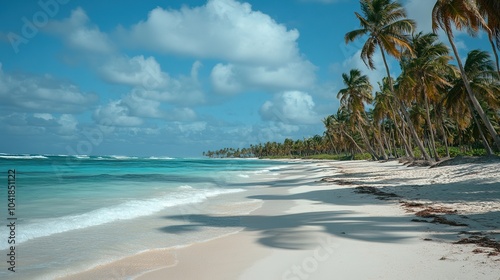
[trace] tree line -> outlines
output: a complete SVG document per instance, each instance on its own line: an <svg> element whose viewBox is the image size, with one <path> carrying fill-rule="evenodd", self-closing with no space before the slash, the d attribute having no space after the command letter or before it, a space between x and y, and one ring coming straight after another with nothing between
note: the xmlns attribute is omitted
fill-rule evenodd
<svg viewBox="0 0 500 280"><path fill-rule="evenodd" d="M416 33L416 22L406 17L407 13L401 4L392 0L360 0L360 13L354 12L361 28L348 32L345 36L346 44L359 39L365 39L361 52L361 58L370 70L375 70L373 56L380 52L387 75L375 85L371 84L367 76L357 68L342 74L343 87L337 94L340 104L337 112L323 119L325 130L323 134L300 140L285 139L283 143L273 142L262 143L241 149L226 148L215 151L203 152L208 157L237 157L304 156L323 154L366 154L375 159L385 159L404 156L416 159L422 158L428 161L439 160L443 157L450 157L453 153L449 151L457 146L463 151L481 148L486 156L500 150L500 64L497 51L500 50L500 0L437 0L431 13L433 33ZM463 62L457 50L453 30L466 30L472 37L482 32L487 33L492 53L484 50L471 50ZM401 72L399 76L393 78L387 62L388 55L398 60ZM451 50L435 35L438 30L443 30L450 45Z"/></svg>

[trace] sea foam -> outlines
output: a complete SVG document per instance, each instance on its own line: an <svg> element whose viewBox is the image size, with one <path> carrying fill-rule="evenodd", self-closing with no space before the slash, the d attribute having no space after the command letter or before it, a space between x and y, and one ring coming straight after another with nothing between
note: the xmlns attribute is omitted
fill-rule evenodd
<svg viewBox="0 0 500 280"><path fill-rule="evenodd" d="M222 194L235 193L245 191L242 189L221 189L217 188L205 189L197 189L186 185L178 188L176 192L169 193L157 198L138 200L133 200L112 206L101 208L81 214L52 218L41 219L23 222L22 231L20 230L16 237L16 244L22 243L32 239L48 236L59 233L91 227L121 220L127 220L149 215L156 213L168 207L187 205L195 203L199 203L211 197L217 196ZM7 249L5 242L0 249Z"/></svg>

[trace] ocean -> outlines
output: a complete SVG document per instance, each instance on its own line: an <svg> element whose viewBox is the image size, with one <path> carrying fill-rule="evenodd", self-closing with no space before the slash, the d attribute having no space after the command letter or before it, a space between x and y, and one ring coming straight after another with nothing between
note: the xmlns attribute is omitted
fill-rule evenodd
<svg viewBox="0 0 500 280"><path fill-rule="evenodd" d="M189 226L191 214L203 214L232 213L236 215L248 213L258 208L261 202L246 199L245 194L249 189L259 187L258 178L278 175L285 162L249 159L216 159L153 157L39 155L22 155L0 154L0 167L4 177L0 193L0 217L5 225L0 231L0 254L5 257L0 272L0 279L51 279L85 270L151 249L183 246L210 239L239 230L237 222L230 226L209 228L180 234L166 230L177 225Z"/></svg>

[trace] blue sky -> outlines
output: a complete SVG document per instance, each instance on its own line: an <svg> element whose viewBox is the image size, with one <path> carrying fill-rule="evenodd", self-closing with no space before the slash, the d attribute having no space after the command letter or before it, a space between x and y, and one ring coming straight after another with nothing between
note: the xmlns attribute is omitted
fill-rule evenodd
<svg viewBox="0 0 500 280"><path fill-rule="evenodd" d="M248 0L134 1L25 0L21 1L3 1L0 5L0 134L0 153L21 153L160 156L200 156L203 151L225 147L245 147L253 143L309 137L323 132L322 119L338 109L337 91L342 87L340 75L358 67L375 83L383 77L385 72L379 55L374 58L378 71L368 71L358 56L362 40L345 46L344 37L346 32L360 27L353 13L359 10L359 2L352 0ZM420 30L430 31L430 12L435 0L408 0L400 2L408 9L409 17L417 21ZM471 39L465 34L457 34L457 42L462 56L475 47L490 51L486 36ZM398 74L397 62L390 60L391 71Z"/></svg>

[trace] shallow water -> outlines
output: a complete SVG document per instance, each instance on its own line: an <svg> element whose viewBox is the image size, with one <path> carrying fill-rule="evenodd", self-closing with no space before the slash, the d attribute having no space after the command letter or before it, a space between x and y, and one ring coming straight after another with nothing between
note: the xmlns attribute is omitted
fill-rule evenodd
<svg viewBox="0 0 500 280"><path fill-rule="evenodd" d="M0 201L4 201L1 219L7 224L7 170L16 169L15 214L15 237L16 273L8 271L9 264L3 265L0 274L0 279L48 279L80 271L150 249L178 246L212 238L238 230L238 221L227 221L228 226L209 228L186 234L171 232L176 223L185 227L192 222L189 218L192 213L232 213L239 214L251 211L259 206L258 202L245 199L245 192L254 185L247 182L256 182L256 177L275 176L284 162L248 160L175 159L166 157L139 158L110 156L79 156L11 155L1 154L0 165L5 177L3 190L0 194ZM8 242L9 228L4 226L0 231L0 254L6 256L10 251Z"/></svg>

